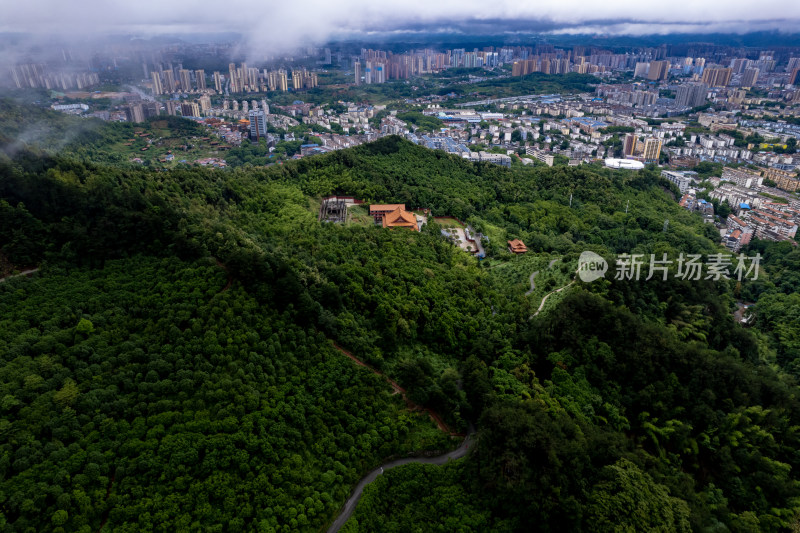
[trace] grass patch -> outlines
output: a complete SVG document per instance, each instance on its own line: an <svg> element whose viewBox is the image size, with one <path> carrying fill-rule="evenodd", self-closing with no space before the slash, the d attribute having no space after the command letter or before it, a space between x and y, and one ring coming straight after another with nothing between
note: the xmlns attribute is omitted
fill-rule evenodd
<svg viewBox="0 0 800 533"><path fill-rule="evenodd" d="M349 223L352 224L366 226L371 226L375 224L374 219L369 213L367 207L363 205L353 205L348 208L349 218L350 216Z"/></svg>
<svg viewBox="0 0 800 533"><path fill-rule="evenodd" d="M534 310L537 309L545 295L568 284L573 280L575 271L577 267L577 261L573 260L565 263L560 256L548 254L535 254L529 253L501 263L494 263L490 270L490 275L500 284L506 287L510 292L525 294ZM546 301L543 311L557 304L571 288L559 293L552 294ZM534 278L534 290L527 295L531 288L530 277L533 272L538 272Z"/></svg>
<svg viewBox="0 0 800 533"><path fill-rule="evenodd" d="M453 228L459 228L464 229L467 227L456 219L451 217L445 217L441 218L435 217L435 222L444 229Z"/></svg>

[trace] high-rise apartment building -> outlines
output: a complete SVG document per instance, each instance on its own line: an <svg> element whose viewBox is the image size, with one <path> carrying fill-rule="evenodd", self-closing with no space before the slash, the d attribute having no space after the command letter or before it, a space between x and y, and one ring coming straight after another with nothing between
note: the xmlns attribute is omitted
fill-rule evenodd
<svg viewBox="0 0 800 533"><path fill-rule="evenodd" d="M193 102L186 102L181 104L181 115L185 117L200 117L201 113L200 112L200 108L198 104Z"/></svg>
<svg viewBox="0 0 800 533"><path fill-rule="evenodd" d="M192 90L191 77L191 72L186 69L182 69L179 71L181 91L188 92Z"/></svg>
<svg viewBox="0 0 800 533"><path fill-rule="evenodd" d="M243 92L250 89L249 82L249 73L247 64L243 62L240 69L237 69L237 74L239 79L237 85L240 92Z"/></svg>
<svg viewBox="0 0 800 533"><path fill-rule="evenodd" d="M207 95L203 95L198 99L198 103L200 107L200 111L205 115L211 108L211 98Z"/></svg>
<svg viewBox="0 0 800 533"><path fill-rule="evenodd" d="M258 91L259 72L257 68L249 68L247 71L248 86L251 91Z"/></svg>
<svg viewBox="0 0 800 533"><path fill-rule="evenodd" d="M278 85L278 89L283 92L288 92L288 83L287 72L283 69L279 69L277 77Z"/></svg>
<svg viewBox="0 0 800 533"><path fill-rule="evenodd" d="M136 123L140 122L144 122L145 119L143 107L141 103L134 103L129 105L125 108L126 118L128 122L132 122Z"/></svg>
<svg viewBox="0 0 800 533"><path fill-rule="evenodd" d="M123 108L127 121L132 122L142 122L151 117L159 116L160 108L160 104L155 101L144 101L138 100L130 103Z"/></svg>
<svg viewBox="0 0 800 533"><path fill-rule="evenodd" d="M690 107L691 108L700 106L704 104L707 98L708 88L705 84L699 83L690 83L680 85L676 91L676 106L680 108Z"/></svg>
<svg viewBox="0 0 800 533"><path fill-rule="evenodd" d="M623 147L623 155L628 156L634 155L636 147L637 139L635 133L628 133L625 137Z"/></svg>
<svg viewBox="0 0 800 533"><path fill-rule="evenodd" d="M749 67L751 62L745 58L736 58L731 61L730 67L735 75L736 74L742 73L745 69Z"/></svg>
<svg viewBox="0 0 800 533"><path fill-rule="evenodd" d="M719 67L715 68L706 68L703 73L702 82L712 87L723 87L728 86L731 78L732 70L729 68L722 68Z"/></svg>
<svg viewBox="0 0 800 533"><path fill-rule="evenodd" d="M650 64L646 62L637 62L635 66L634 73L634 77L647 77Z"/></svg>
<svg viewBox="0 0 800 533"><path fill-rule="evenodd" d="M648 162L658 162L660 155L662 144L662 140L658 138L647 138L644 143L643 155L643 159Z"/></svg>
<svg viewBox="0 0 800 533"><path fill-rule="evenodd" d="M759 74L760 70L757 68L751 67L745 69L741 80L741 87L751 87L755 86L758 79Z"/></svg>
<svg viewBox="0 0 800 533"><path fill-rule="evenodd" d="M551 61L548 59L542 59L539 65L539 71L546 74L551 74Z"/></svg>
<svg viewBox="0 0 800 533"><path fill-rule="evenodd" d="M361 83L361 64L359 60L354 61L354 81L355 85L360 85Z"/></svg>
<svg viewBox="0 0 800 533"><path fill-rule="evenodd" d="M799 68L795 68L792 72L789 77L789 84L797 86L798 85L800 85L800 66Z"/></svg>
<svg viewBox="0 0 800 533"><path fill-rule="evenodd" d="M666 80L668 76L670 65L670 61L651 61L649 67L647 76L647 80L656 81Z"/></svg>
<svg viewBox="0 0 800 533"><path fill-rule="evenodd" d="M249 111L248 117L250 122L250 137L257 140L261 138L265 138L267 133L266 128L266 116L263 110L256 109Z"/></svg>
<svg viewBox="0 0 800 533"><path fill-rule="evenodd" d="M229 73L230 93L236 93L241 92L241 88L239 86L239 78L235 64L236 63L229 63Z"/></svg>
<svg viewBox="0 0 800 533"><path fill-rule="evenodd" d="M214 87L218 94L221 94L223 91L222 76L219 71L215 71L213 74Z"/></svg>
<svg viewBox="0 0 800 533"><path fill-rule="evenodd" d="M386 80L386 65L382 63L377 63L373 65L373 69L372 82L375 83L384 83Z"/></svg>
<svg viewBox="0 0 800 533"><path fill-rule="evenodd" d="M174 100L169 100L165 102L166 114L172 116L177 115L177 112L180 108L180 103Z"/></svg>
<svg viewBox="0 0 800 533"><path fill-rule="evenodd" d="M163 94L163 87L161 79L160 73L156 71L151 71L151 75L153 87L153 94L156 96Z"/></svg>
<svg viewBox="0 0 800 533"><path fill-rule="evenodd" d="M165 92L170 93L174 93L176 90L176 86L172 70L169 69L162 71L163 87Z"/></svg>
<svg viewBox="0 0 800 533"><path fill-rule="evenodd" d="M203 69L195 70L196 85L198 90L201 91L206 90L206 82L205 73Z"/></svg>
<svg viewBox="0 0 800 533"><path fill-rule="evenodd" d="M158 116L160 113L160 103L153 101L149 102L145 102L141 104L143 113L145 119Z"/></svg>

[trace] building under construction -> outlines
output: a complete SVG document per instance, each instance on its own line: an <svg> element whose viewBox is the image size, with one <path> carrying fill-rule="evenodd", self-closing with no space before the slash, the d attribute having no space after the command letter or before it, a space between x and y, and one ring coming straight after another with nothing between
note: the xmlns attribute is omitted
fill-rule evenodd
<svg viewBox="0 0 800 533"><path fill-rule="evenodd" d="M329 198L323 199L320 209L319 216L319 221L322 222L345 223L347 219L347 203L344 198L333 197Z"/></svg>

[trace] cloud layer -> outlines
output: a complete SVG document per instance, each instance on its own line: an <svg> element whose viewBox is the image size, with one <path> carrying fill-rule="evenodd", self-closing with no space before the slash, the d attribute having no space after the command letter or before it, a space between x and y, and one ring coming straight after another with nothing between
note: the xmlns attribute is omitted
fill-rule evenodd
<svg viewBox="0 0 800 533"><path fill-rule="evenodd" d="M796 33L800 19L800 2L762 0L756 5L750 0L730 0L724 4L705 0L661 3L621 0L588 3L584 0L560 0L556 2L538 2L467 0L413 0L382 2L362 0L307 0L303 2L235 0L220 2L188 0L159 1L83 0L78 3L49 0L12 1L0 0L0 31L20 31L69 37L118 33L129 33L145 36L180 33L227 32L234 31L242 34L251 50L269 53L290 49L306 43L321 43L340 36L425 28L466 32L495 33L529 31L565 34L594 33L616 35L725 32L730 33L770 30Z"/></svg>

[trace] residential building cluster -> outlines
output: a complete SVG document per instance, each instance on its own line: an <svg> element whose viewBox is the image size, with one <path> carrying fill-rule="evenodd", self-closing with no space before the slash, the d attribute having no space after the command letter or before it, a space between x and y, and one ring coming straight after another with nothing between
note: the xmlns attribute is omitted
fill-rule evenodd
<svg viewBox="0 0 800 533"><path fill-rule="evenodd" d="M317 73L301 68L288 71L284 69L272 70L253 68L242 62L238 67L235 63L230 63L227 75L215 70L211 76L211 83L207 85L208 81L204 70L200 69L192 71L178 66L155 70L150 73L152 94L156 96L178 92L189 93L235 94L253 92L279 91L286 92L290 90L311 89L318 86Z"/></svg>
<svg viewBox="0 0 800 533"><path fill-rule="evenodd" d="M736 214L729 215L726 221L726 232L723 238L723 244L734 252L738 252L741 248L750 242L754 237L763 240L780 241L795 238L800 220L800 210L787 204L771 202L765 202L759 208L754 208L747 204L743 203L738 206Z"/></svg>
<svg viewBox="0 0 800 533"><path fill-rule="evenodd" d="M84 89L100 84L98 73L86 71L78 72L62 69L52 69L44 64L20 64L10 67L10 76L13 86L18 89L39 88L57 90Z"/></svg>

